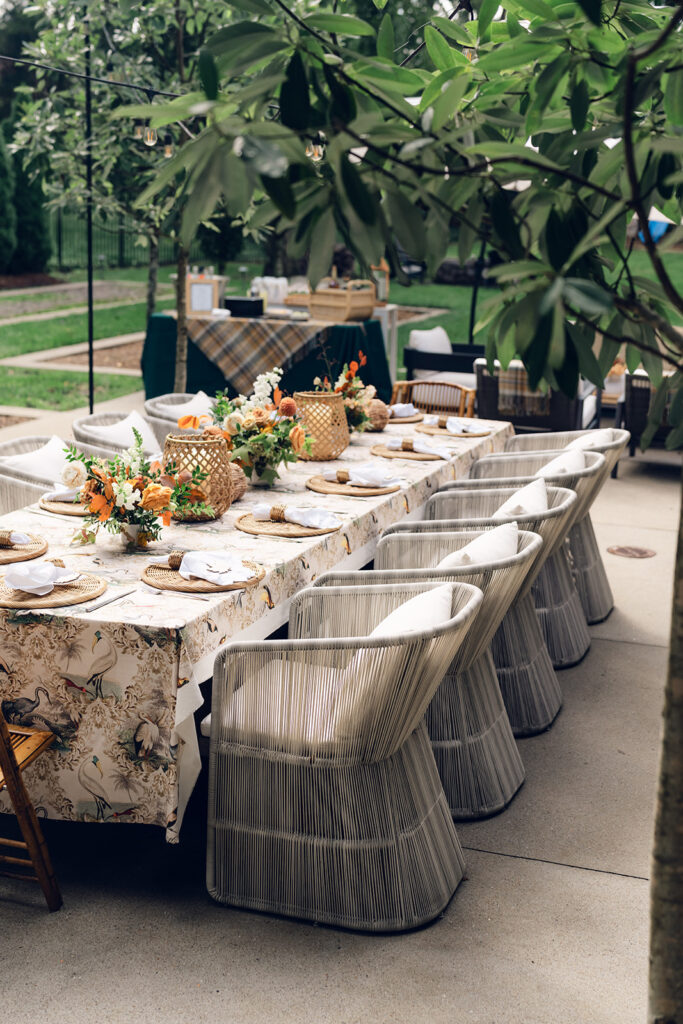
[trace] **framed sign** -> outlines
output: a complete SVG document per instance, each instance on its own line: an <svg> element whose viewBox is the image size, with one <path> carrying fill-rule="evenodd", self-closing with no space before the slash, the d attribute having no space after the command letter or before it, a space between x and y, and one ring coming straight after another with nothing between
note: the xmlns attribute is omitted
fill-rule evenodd
<svg viewBox="0 0 683 1024"><path fill-rule="evenodd" d="M188 275L186 281L186 304L188 316L200 314L211 314L214 308L219 306L219 278Z"/></svg>

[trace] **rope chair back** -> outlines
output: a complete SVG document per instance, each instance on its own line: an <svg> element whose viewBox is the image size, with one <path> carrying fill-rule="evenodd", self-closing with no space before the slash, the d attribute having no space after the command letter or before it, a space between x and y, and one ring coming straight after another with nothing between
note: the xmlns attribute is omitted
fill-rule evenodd
<svg viewBox="0 0 683 1024"><path fill-rule="evenodd" d="M533 452L558 451L563 449L576 438L597 433L592 430L569 431L534 433L516 435L505 442L505 452ZM603 483L612 471L630 440L630 433L626 430L615 428L601 428L599 433L605 437L609 435L611 439L602 444L598 444L589 450L603 454L606 462L603 478Z"/></svg>
<svg viewBox="0 0 683 1024"><path fill-rule="evenodd" d="M542 547L542 537L527 530L519 532L517 553L509 558L445 569L435 567L440 560L482 534L480 529L431 533L396 533L381 538L375 556L374 570L369 573L326 573L314 582L314 586L355 586L368 583L373 586L412 581L466 582L479 588L484 594L480 612L449 669L451 673L466 671L489 646L495 633L510 605L517 595L534 560Z"/></svg>
<svg viewBox="0 0 683 1024"><path fill-rule="evenodd" d="M35 475L22 469L6 464L5 457L30 453L45 446L50 440L49 436L32 435L7 441L0 443L0 515L36 502L54 483L54 475L48 478ZM114 453L112 449L88 445L76 441L75 448L85 453L104 458L111 458ZM70 442L64 441L64 447Z"/></svg>
<svg viewBox="0 0 683 1024"><path fill-rule="evenodd" d="M169 432L181 435L195 435L203 433L203 429L183 428L178 427L177 422L178 417L171 416L162 406L176 405L180 406L196 396L191 393L171 393L146 400L144 404L145 416L152 426L157 437L163 441Z"/></svg>
<svg viewBox="0 0 683 1024"><path fill-rule="evenodd" d="M530 452L487 455L475 461L470 468L470 478L481 479L507 486L514 481L522 485L532 481L536 473L555 458L558 454L552 452ZM546 478L546 482L569 488L577 492L577 502L567 528L568 529L585 516L597 495L606 476L606 459L600 452L585 451L585 469L571 473L558 473ZM447 483L446 488L453 486Z"/></svg>
<svg viewBox="0 0 683 1024"><path fill-rule="evenodd" d="M473 417L476 394L476 390L453 382L443 381L413 381L397 381L393 386L390 404L412 402L420 411L431 414L444 414L465 417Z"/></svg>
<svg viewBox="0 0 683 1024"><path fill-rule="evenodd" d="M431 698L467 634L483 598L480 590L465 583L451 583L451 618L439 626L390 638L374 638L367 636L383 618L407 600L439 584L406 582L388 587L305 589L295 597L290 614L290 640L227 645L215 660L211 721L211 747L228 744L245 750L266 749L268 759L312 758L352 763L382 761L397 751L420 723Z"/></svg>
<svg viewBox="0 0 683 1024"><path fill-rule="evenodd" d="M128 416L128 412L109 412L105 413L99 413L75 419L72 423L72 432L77 441L87 444L98 444L102 441L92 433L91 427L104 427L111 426L123 420ZM147 417L143 417L147 421L154 433L162 450L168 432L168 423L159 421L154 423ZM130 446L120 445L110 441L107 447L119 454L126 452Z"/></svg>

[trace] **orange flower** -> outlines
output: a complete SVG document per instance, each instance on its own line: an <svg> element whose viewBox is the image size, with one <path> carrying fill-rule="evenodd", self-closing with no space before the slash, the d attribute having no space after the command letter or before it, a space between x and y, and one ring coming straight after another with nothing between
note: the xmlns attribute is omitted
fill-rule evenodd
<svg viewBox="0 0 683 1024"><path fill-rule="evenodd" d="M204 437L222 436L223 432L219 426L213 424L205 427L204 430Z"/></svg>
<svg viewBox="0 0 683 1024"><path fill-rule="evenodd" d="M289 433L290 442L295 453L299 454L303 448L306 439L306 435L305 431L301 425L296 424Z"/></svg>
<svg viewBox="0 0 683 1024"><path fill-rule="evenodd" d="M142 494L140 505L143 509L160 512L166 509L172 496L172 492L171 488L162 486L156 483L150 483L145 488Z"/></svg>
<svg viewBox="0 0 683 1024"><path fill-rule="evenodd" d="M197 487L193 487L189 493L189 501L193 503L202 503L206 501L206 495L201 488Z"/></svg>
<svg viewBox="0 0 683 1024"><path fill-rule="evenodd" d="M283 397L282 393L277 386L273 393L273 402L275 408L279 407Z"/></svg>
<svg viewBox="0 0 683 1024"><path fill-rule="evenodd" d="M293 398L289 397L283 397L279 404L279 411L281 416L288 417L293 417L297 411L297 405Z"/></svg>
<svg viewBox="0 0 683 1024"><path fill-rule="evenodd" d="M203 414L200 416L186 415L179 418L177 422L180 429L199 429L211 423L211 417L207 414Z"/></svg>
<svg viewBox="0 0 683 1024"><path fill-rule="evenodd" d="M159 482L162 486L171 488L172 490L176 485L176 481L174 477L170 475L166 474L162 474L159 478ZM137 489L141 489L139 486Z"/></svg>
<svg viewBox="0 0 683 1024"><path fill-rule="evenodd" d="M102 495L94 495L89 506L89 511L93 514L97 514L100 522L105 522L111 515L113 506L113 502L109 501Z"/></svg>
<svg viewBox="0 0 683 1024"><path fill-rule="evenodd" d="M160 514L160 517L164 526L169 526L171 522L171 514L170 510L166 510Z"/></svg>
<svg viewBox="0 0 683 1024"><path fill-rule="evenodd" d="M154 474L162 471L162 466L159 461L155 461L150 464L150 473Z"/></svg>
<svg viewBox="0 0 683 1024"><path fill-rule="evenodd" d="M359 368L359 364L355 360L350 362L349 367L349 371L351 376L350 378L348 373L346 378L350 379L358 372Z"/></svg>
<svg viewBox="0 0 683 1024"><path fill-rule="evenodd" d="M360 367L365 366L367 362L367 358L364 353L360 350L359 349L359 353Z"/></svg>

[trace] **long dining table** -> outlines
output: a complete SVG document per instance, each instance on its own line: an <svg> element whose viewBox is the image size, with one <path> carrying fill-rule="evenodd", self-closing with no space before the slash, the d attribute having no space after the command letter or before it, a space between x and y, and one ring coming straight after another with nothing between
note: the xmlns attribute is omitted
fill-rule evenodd
<svg viewBox="0 0 683 1024"><path fill-rule="evenodd" d="M178 842L183 814L201 768L194 714L204 703L201 684L211 677L216 651L229 640L262 640L287 622L292 597L326 570L359 569L372 560L379 536L388 525L407 518L420 518L427 499L445 482L465 476L473 459L502 449L514 430L508 423L479 421L488 434L479 438L428 438L415 432L413 425L393 423L382 433L358 434L334 463L299 462L285 470L274 489L252 488L217 521L169 526L147 552L126 553L117 538L100 529L95 545L73 546L71 542L82 520L55 515L35 505L0 516L0 527L38 534L49 542L46 558L61 557L68 568L96 574L108 583L105 595L83 604L43 610L0 609L0 699L5 716L15 723L49 728L57 737L49 753L29 768L26 779L39 814L49 818L84 821L144 823L164 827L168 842ZM202 598L169 591L154 593L139 579L150 559L178 550L228 550L260 564L266 575L253 587ZM388 470L401 479L400 490L376 498L316 493L305 486L310 476L377 458L369 450L392 434L446 444L453 452L448 461L382 460ZM338 514L343 523L337 532L305 538L255 536L235 529L236 520L261 501L325 508ZM0 793L0 812L11 809L6 795Z"/></svg>

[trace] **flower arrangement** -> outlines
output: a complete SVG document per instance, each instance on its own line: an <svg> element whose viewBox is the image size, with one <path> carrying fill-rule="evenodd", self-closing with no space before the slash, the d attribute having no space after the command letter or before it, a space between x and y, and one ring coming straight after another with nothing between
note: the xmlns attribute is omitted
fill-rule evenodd
<svg viewBox="0 0 683 1024"><path fill-rule="evenodd" d="M311 442L299 420L296 402L290 397L283 395L278 386L283 373L279 367L257 377L253 385L253 394L249 397L242 395L230 400L224 393L217 392L212 424L209 416L196 417L188 416L177 420L180 428L204 429L205 435L220 434L226 439L230 452L230 459L242 468L251 482L271 486L278 477L278 467L283 463L295 463L302 451L309 451Z"/></svg>
<svg viewBox="0 0 683 1024"><path fill-rule="evenodd" d="M88 514L84 528L76 537L82 544L94 541L98 528L103 525L110 532L136 537L137 546L145 546L149 541L158 539L162 526L170 523L172 513L181 508L189 512L210 512L200 485L207 475L197 467L194 471L184 470L177 473L175 465L162 466L158 461L150 464L143 450L141 435L134 428L135 444L122 455L116 455L110 460L84 455L72 447L65 449L68 461L62 473L62 482L71 489L80 488L80 501L88 507Z"/></svg>
<svg viewBox="0 0 683 1024"><path fill-rule="evenodd" d="M369 411L370 404L376 395L376 389L373 385L365 386L358 374L359 369L367 363L367 357L359 350L358 361L354 360L344 366L334 386L330 382L327 376L323 378L316 377L313 382L315 390L342 394L349 431L363 432L371 426Z"/></svg>

